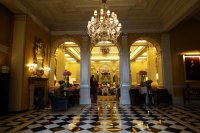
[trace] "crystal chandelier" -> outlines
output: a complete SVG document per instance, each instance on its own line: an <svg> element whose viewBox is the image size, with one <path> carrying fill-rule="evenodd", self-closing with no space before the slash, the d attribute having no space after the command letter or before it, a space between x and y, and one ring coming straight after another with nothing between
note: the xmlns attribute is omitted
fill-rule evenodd
<svg viewBox="0 0 200 133"><path fill-rule="evenodd" d="M88 21L88 26L87 24L88 32L88 33L91 38L91 43L94 45L100 42L104 42L108 41L114 44L118 43L117 42L117 37L120 35L121 31L120 32L121 27L122 27L117 18L117 16L113 11L111 14L110 10L107 10L106 1L108 0L102 0L102 4L103 4L102 8L100 10L99 15L96 9L94 12L94 16L91 17L91 21Z"/></svg>

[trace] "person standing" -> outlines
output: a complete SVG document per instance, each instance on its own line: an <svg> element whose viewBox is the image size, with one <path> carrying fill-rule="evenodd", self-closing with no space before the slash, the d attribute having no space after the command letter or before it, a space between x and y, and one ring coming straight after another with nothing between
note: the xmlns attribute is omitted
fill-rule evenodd
<svg viewBox="0 0 200 133"><path fill-rule="evenodd" d="M93 96L95 88L94 77L94 75L92 75L90 79L90 92L91 102L94 102Z"/></svg>
<svg viewBox="0 0 200 133"><path fill-rule="evenodd" d="M93 89L93 95L92 93L93 97L94 103L97 103L98 97L98 82L95 78L94 81L94 89L93 87L94 91Z"/></svg>

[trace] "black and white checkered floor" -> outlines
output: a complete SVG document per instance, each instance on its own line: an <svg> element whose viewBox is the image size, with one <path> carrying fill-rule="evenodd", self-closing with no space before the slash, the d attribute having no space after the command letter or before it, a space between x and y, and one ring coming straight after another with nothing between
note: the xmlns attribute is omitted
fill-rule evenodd
<svg viewBox="0 0 200 133"><path fill-rule="evenodd" d="M179 105L167 106L169 107L153 106L150 107L146 106L137 106L123 105L119 105L118 102L105 101L101 101L97 104L88 105L78 114L70 114L63 112L51 112L50 109L45 110L41 111L31 111L14 116L6 117L0 117L0 132L3 133L53 133L89 133L93 132L98 133L113 133L111 132L120 133L147 133L151 132L156 133L200 133L200 106L187 106L189 107Z"/></svg>

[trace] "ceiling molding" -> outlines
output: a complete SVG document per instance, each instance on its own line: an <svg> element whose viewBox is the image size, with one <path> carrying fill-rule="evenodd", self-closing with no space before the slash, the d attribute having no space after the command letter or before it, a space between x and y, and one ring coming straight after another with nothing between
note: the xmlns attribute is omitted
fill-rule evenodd
<svg viewBox="0 0 200 133"><path fill-rule="evenodd" d="M187 16L192 13L195 9L199 7L198 0L189 0L191 1L185 0L180 0L182 1L178 1L175 5L174 3L174 8L169 11L167 11L169 12L164 14L166 14L163 18L163 25L162 30L165 31L171 30L173 27L181 21Z"/></svg>
<svg viewBox="0 0 200 133"><path fill-rule="evenodd" d="M167 0L163 1L159 0L122 0L112 0L107 3L109 9L117 14L119 20L122 24L122 31L129 33L138 33L162 32L167 31L171 29L186 17L192 13L192 11L199 7L199 0ZM77 0L73 1L69 0L53 0L49 1L45 0L38 2L35 0L1 0L0 2L3 4L15 13L21 13L28 14L35 22L52 35L77 34L84 34L87 30L87 23L92 15L94 10L98 10L101 4L100 0Z"/></svg>

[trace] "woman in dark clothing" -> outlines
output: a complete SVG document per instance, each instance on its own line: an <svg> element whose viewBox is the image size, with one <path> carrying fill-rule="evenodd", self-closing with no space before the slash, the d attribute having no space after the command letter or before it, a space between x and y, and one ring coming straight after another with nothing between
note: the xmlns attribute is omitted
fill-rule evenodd
<svg viewBox="0 0 200 133"><path fill-rule="evenodd" d="M92 102L97 103L98 87L98 81L96 80L95 79L93 74L90 79L90 91Z"/></svg>
<svg viewBox="0 0 200 133"><path fill-rule="evenodd" d="M94 92L95 85L94 82L94 75L92 75L90 79L90 91L91 101L94 102L93 96Z"/></svg>
<svg viewBox="0 0 200 133"><path fill-rule="evenodd" d="M97 100L98 96L97 98L98 94L98 81L96 80L94 80L94 89L93 87L94 91L93 89L93 95L92 93L93 97L94 103L97 103Z"/></svg>

